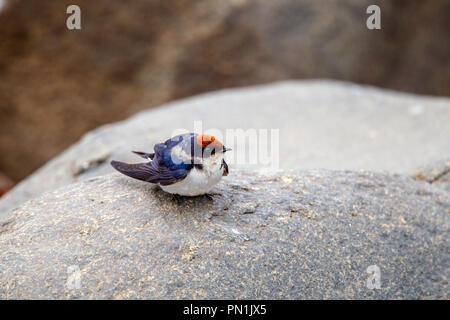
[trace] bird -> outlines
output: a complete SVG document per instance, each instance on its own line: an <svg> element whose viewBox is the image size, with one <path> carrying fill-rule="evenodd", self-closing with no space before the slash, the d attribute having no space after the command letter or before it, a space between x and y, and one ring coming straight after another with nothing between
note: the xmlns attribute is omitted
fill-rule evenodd
<svg viewBox="0 0 450 320"><path fill-rule="evenodd" d="M228 166L224 158L224 153L232 149L226 147L217 139L213 135L194 133L185 133L173 137L163 142L154 145L154 153L150 153L138 151L131 151L149 162L130 164L113 160L110 165L121 173L132 178L148 182L159 186L163 190L174 195L183 196L198 196L206 194L219 182L222 177L228 175L229 171Z"/></svg>

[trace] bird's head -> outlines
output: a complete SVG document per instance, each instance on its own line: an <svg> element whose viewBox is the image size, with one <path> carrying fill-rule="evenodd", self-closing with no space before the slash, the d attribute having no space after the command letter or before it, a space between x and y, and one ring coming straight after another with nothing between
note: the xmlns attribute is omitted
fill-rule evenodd
<svg viewBox="0 0 450 320"><path fill-rule="evenodd" d="M212 135L192 133L188 133L173 137L165 142L168 152L167 156L170 158L170 162L177 164L180 163L191 163L192 161L202 163L207 158L215 162L219 161L224 158L224 153L232 149L227 148L217 139Z"/></svg>
<svg viewBox="0 0 450 320"><path fill-rule="evenodd" d="M200 149L201 147L202 157L204 158L208 158L208 157L220 155L223 156L223 152L224 153L231 150L230 148L227 148L217 139L214 136L206 134L198 134L195 138L195 142L196 148Z"/></svg>

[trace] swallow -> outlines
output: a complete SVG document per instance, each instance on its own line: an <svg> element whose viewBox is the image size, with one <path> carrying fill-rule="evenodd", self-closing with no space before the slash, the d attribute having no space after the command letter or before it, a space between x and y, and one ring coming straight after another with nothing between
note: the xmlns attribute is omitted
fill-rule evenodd
<svg viewBox="0 0 450 320"><path fill-rule="evenodd" d="M205 194L211 190L220 180L224 176L228 175L228 166L224 159L224 153L232 149L227 148L218 140L213 136L205 134L187 133L168 139L163 143L159 143L154 146L154 153L149 153L137 151L132 151L149 162L142 163L130 164L118 161L111 161L112 167L123 174L132 178L158 185L165 191L172 194L184 196L196 196Z"/></svg>

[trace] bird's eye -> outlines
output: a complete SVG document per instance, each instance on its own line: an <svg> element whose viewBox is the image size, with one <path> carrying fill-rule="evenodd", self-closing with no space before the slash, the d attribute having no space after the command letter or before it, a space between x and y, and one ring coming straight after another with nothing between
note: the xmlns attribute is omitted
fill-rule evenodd
<svg viewBox="0 0 450 320"><path fill-rule="evenodd" d="M210 146L205 146L207 147L202 148L202 154L203 158L207 158L215 154L216 153L216 149L214 147Z"/></svg>

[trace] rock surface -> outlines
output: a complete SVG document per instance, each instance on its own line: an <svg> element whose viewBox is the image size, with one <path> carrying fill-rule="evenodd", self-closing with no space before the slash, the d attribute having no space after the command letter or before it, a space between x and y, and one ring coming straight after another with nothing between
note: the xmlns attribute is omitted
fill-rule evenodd
<svg viewBox="0 0 450 320"><path fill-rule="evenodd" d="M426 181L437 186L445 189L450 193L450 158L446 159L442 159L429 164L426 166L417 169L412 175L416 179Z"/></svg>
<svg viewBox="0 0 450 320"><path fill-rule="evenodd" d="M169 299L299 299L410 299L449 298L448 286L450 199L447 192L428 183L405 176L379 173L318 170L279 172L275 174L240 172L235 170L215 188L212 200L205 197L182 199L177 202L168 194L148 184L114 174L93 178L55 190L30 201L14 211L9 218L0 222L0 298L23 299L87 298L92 299L154 298ZM381 289L368 289L366 282L369 277L367 268L374 265L380 268ZM78 286L73 275L80 275Z"/></svg>
<svg viewBox="0 0 450 320"><path fill-rule="evenodd" d="M280 129L279 134L280 167L286 169L306 169L310 168L384 170L402 173L409 173L418 167L450 155L450 99L426 97L399 93L340 82L328 81L294 81L243 89L225 90L178 101L158 108L140 113L124 121L102 127L85 135L83 139L44 166L20 184L0 201L0 216L5 216L10 209L43 192L86 178L111 172L110 159L139 162L141 160L129 151L134 150L152 151L153 145L173 135L175 130L182 128L193 131L195 121L203 120L203 130L214 128L222 130L229 129ZM224 142L233 148L233 141ZM234 152L230 157L237 157Z"/></svg>

